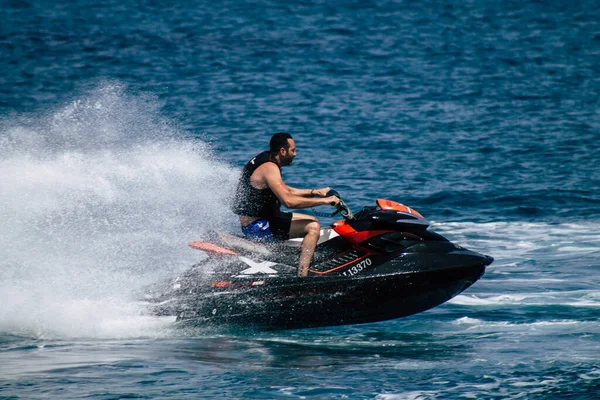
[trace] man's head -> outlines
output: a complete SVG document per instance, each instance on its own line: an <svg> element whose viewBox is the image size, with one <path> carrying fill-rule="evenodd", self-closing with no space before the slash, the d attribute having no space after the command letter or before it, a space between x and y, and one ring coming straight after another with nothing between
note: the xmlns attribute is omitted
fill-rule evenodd
<svg viewBox="0 0 600 400"><path fill-rule="evenodd" d="M278 132L273 135L270 141L270 152L272 156L278 158L280 166L290 165L296 155L295 143L292 137L289 133L283 132Z"/></svg>

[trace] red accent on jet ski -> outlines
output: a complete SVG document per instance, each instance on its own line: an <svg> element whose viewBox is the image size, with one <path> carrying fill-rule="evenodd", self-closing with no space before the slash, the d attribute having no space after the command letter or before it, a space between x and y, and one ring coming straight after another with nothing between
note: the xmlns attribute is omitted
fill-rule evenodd
<svg viewBox="0 0 600 400"><path fill-rule="evenodd" d="M377 199L376 201L378 206L383 210L391 210L398 211L414 215L419 217L424 218L420 213L415 210L400 203L389 200L383 199Z"/></svg>
<svg viewBox="0 0 600 400"><path fill-rule="evenodd" d="M230 285L232 285L232 283L231 281L227 281L225 282L213 282L211 285L211 287L220 287L218 288L224 287Z"/></svg>
<svg viewBox="0 0 600 400"><path fill-rule="evenodd" d="M342 236L352 235L353 234L358 232L343 220L339 220L332 224L333 230Z"/></svg>
<svg viewBox="0 0 600 400"><path fill-rule="evenodd" d="M393 232L393 230L373 230L357 232L357 231L344 221L338 221L333 224L333 230L349 242L355 245L373 237L381 235L386 233Z"/></svg>
<svg viewBox="0 0 600 400"><path fill-rule="evenodd" d="M237 255L237 253L222 247L216 245L211 243L198 241L188 243L189 246L195 249L201 250L208 253L210 255Z"/></svg>

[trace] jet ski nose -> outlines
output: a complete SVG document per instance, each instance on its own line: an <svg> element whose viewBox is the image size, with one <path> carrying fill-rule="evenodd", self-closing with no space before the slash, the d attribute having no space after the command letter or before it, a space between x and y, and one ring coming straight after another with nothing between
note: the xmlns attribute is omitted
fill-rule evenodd
<svg viewBox="0 0 600 400"><path fill-rule="evenodd" d="M452 257L447 258L446 261L452 260L452 265L457 266L487 267L494 261L493 257L479 253L474 251L463 249L464 250L455 251L451 253Z"/></svg>
<svg viewBox="0 0 600 400"><path fill-rule="evenodd" d="M473 260L474 264L480 265L484 267L489 266L494 260L494 258L490 256L475 252L471 251L469 251L471 254L471 260Z"/></svg>

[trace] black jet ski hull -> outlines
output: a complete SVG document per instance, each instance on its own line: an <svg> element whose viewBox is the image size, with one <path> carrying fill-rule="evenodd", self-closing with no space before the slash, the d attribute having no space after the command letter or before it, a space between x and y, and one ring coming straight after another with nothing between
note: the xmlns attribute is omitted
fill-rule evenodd
<svg viewBox="0 0 600 400"><path fill-rule="evenodd" d="M419 313L444 303L469 287L482 276L485 270L485 264L465 267L442 268L423 272L403 273L347 278L299 278L280 280L250 282L246 280L235 282L223 282L222 289L203 294L188 289L188 295L180 298L183 305L176 318L182 323L205 326L236 326L272 330L355 324L395 319Z"/></svg>

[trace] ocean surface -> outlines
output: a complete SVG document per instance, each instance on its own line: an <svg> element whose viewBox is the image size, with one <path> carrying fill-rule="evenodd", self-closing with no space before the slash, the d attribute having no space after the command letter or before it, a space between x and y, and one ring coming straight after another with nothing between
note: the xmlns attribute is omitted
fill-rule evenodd
<svg viewBox="0 0 600 400"><path fill-rule="evenodd" d="M311 399L600 399L600 3L596 1L316 1L82 1L2 0L0 15L0 399L198 399L202 398ZM239 227L227 207L242 165L266 147L272 132L290 131L299 149L294 165L283 170L284 180L293 187L335 187L355 211L381 197L408 204L432 222L432 229L463 246L496 258L479 282L444 305L408 318L370 324L276 332L219 332L201 327L181 329L171 319L154 317L139 296L145 286L182 272L204 256L186 245L215 229L234 233Z"/></svg>

